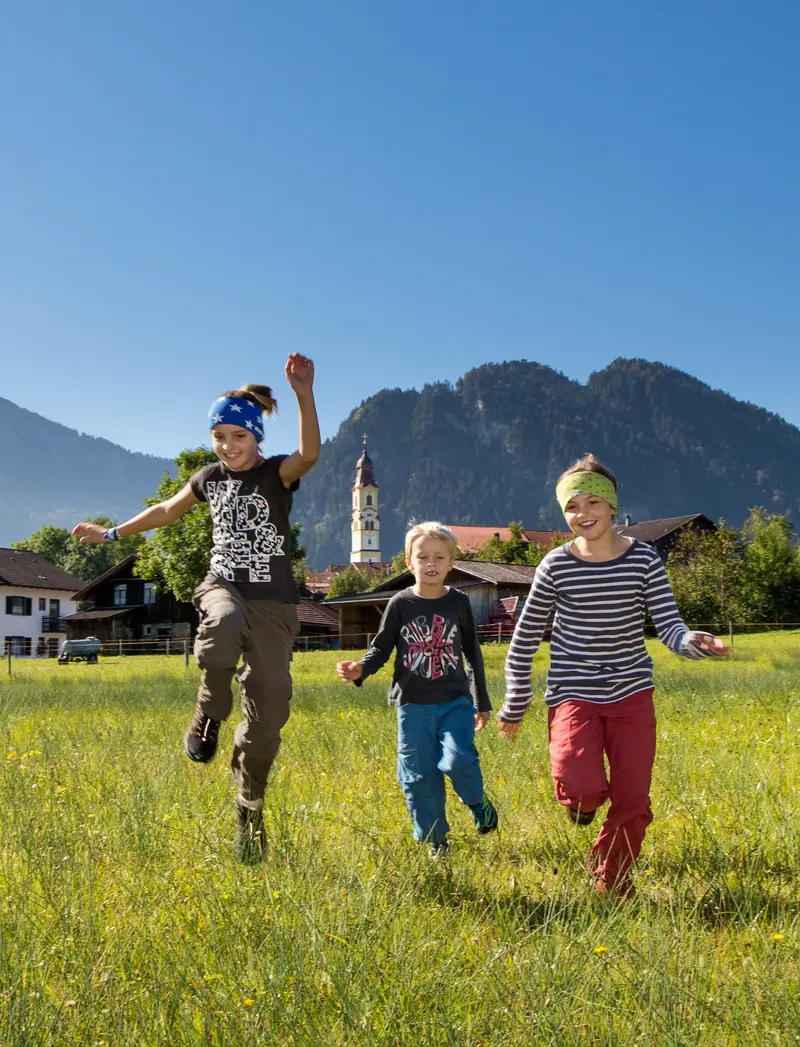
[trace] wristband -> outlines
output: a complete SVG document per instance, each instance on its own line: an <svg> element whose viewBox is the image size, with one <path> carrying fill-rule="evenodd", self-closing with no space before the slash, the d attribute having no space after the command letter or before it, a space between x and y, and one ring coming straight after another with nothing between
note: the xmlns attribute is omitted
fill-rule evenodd
<svg viewBox="0 0 800 1047"><path fill-rule="evenodd" d="M110 541L114 542L119 540L118 527L114 526L104 531L104 538L106 541Z"/></svg>

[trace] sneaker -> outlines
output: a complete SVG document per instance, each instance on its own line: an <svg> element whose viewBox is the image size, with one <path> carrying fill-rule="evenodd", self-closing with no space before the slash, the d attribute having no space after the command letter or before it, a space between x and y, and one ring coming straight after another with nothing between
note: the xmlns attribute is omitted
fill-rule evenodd
<svg viewBox="0 0 800 1047"><path fill-rule="evenodd" d="M198 707L186 732L184 739L184 749L187 756L192 760L196 762L206 763L213 759L217 749L218 735L220 722L209 717Z"/></svg>
<svg viewBox="0 0 800 1047"><path fill-rule="evenodd" d="M595 819L596 810L586 811L577 808L569 807L565 807L567 815L571 821L578 825L583 826L589 825Z"/></svg>
<svg viewBox="0 0 800 1047"><path fill-rule="evenodd" d="M237 801L237 829L235 843L235 849L238 859L244 864L257 864L264 856L266 848L266 839L262 808L253 809L245 806Z"/></svg>
<svg viewBox="0 0 800 1047"><path fill-rule="evenodd" d="M498 816L497 811L493 804L485 793L484 793L479 803L470 807L476 829L479 834L485 834L497 829L498 823Z"/></svg>
<svg viewBox="0 0 800 1047"><path fill-rule="evenodd" d="M438 842L431 842L429 845L431 856L433 860L438 860L446 856L450 853L450 843L446 839Z"/></svg>

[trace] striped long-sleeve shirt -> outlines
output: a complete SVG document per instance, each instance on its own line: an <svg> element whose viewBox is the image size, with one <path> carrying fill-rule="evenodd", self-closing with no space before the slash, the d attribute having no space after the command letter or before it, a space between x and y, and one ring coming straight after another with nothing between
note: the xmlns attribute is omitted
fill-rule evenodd
<svg viewBox="0 0 800 1047"><path fill-rule="evenodd" d="M636 539L620 557L606 562L585 561L573 554L570 543L548 553L539 566L528 597L514 631L505 664L506 696L498 718L512 723L521 720L531 701L531 665L550 617L553 613L550 659L545 698L548 707L573 699L598 703L616 702L652 685L652 661L644 645L644 614L648 610L661 640L672 652L694 658L706 655L681 619L662 561L655 550Z"/></svg>

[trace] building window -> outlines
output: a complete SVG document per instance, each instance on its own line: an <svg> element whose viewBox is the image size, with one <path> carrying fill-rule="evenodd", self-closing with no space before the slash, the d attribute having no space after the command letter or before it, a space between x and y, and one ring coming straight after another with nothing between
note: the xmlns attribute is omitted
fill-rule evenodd
<svg viewBox="0 0 800 1047"><path fill-rule="evenodd" d="M155 584L152 582L145 582L144 585L143 601L145 605L156 605L156 593Z"/></svg>
<svg viewBox="0 0 800 1047"><path fill-rule="evenodd" d="M58 618L60 615L60 599L50 599L49 604L49 616L52 618Z"/></svg>
<svg viewBox="0 0 800 1047"><path fill-rule="evenodd" d="M38 603L38 611L45 611L46 607L46 598L39 598Z"/></svg>
<svg viewBox="0 0 800 1047"><path fill-rule="evenodd" d="M366 494L365 504L371 507L373 503L373 499L371 494Z"/></svg>
<svg viewBox="0 0 800 1047"><path fill-rule="evenodd" d="M13 657L29 657L31 654L32 642L30 637L16 636L5 636L5 651L10 652Z"/></svg>
<svg viewBox="0 0 800 1047"><path fill-rule="evenodd" d="M6 614L11 615L30 616L32 613L32 598L21 596L6 596Z"/></svg>
<svg viewBox="0 0 800 1047"><path fill-rule="evenodd" d="M123 583L114 587L114 606L124 606L127 602L127 584Z"/></svg>

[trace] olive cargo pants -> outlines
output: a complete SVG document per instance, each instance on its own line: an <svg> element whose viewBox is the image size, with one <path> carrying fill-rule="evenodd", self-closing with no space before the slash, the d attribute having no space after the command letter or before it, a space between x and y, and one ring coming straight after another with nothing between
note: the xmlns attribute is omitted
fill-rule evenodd
<svg viewBox="0 0 800 1047"><path fill-rule="evenodd" d="M240 689L244 719L235 730L231 767L243 805L257 807L261 804L270 770L280 746L282 728L288 720L292 686L290 670L293 641L299 630L296 605L267 600L246 600L232 584L220 579L203 581L195 592L193 601L200 617L194 652L201 674L197 703L204 713L215 720L224 720L231 714L233 702L231 684L235 675Z"/></svg>

